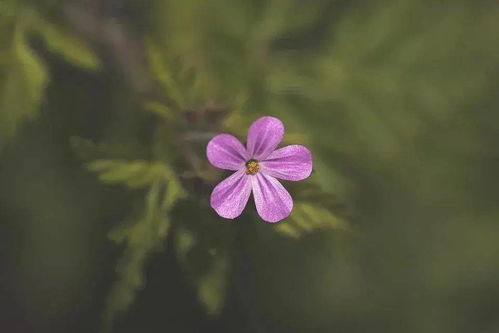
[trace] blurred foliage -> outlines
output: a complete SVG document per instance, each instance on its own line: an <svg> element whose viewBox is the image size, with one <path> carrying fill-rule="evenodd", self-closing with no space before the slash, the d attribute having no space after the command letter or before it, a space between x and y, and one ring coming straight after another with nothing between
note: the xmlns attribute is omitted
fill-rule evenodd
<svg viewBox="0 0 499 333"><path fill-rule="evenodd" d="M66 30L64 26L59 26L43 20L41 18L37 18L36 25L36 29L39 29L39 33L46 45L45 45L48 50L55 53L59 53L69 62L77 66L88 69L97 69L99 66L99 60L95 54L88 47L87 43L78 36L77 35Z"/></svg>
<svg viewBox="0 0 499 333"><path fill-rule="evenodd" d="M10 0L5 0L0 4L2 8L0 15L0 37L3 53L0 63L0 75L2 102L1 107L3 111L0 115L0 146L5 141L13 136L15 131L24 120L33 119L43 99L48 79L46 66L29 44L29 39L37 37L43 39L48 49L53 52L62 54L68 61L76 65L91 69L95 69L100 61L88 48L84 41L65 27L51 23L40 16L36 9L21 2Z"/></svg>
<svg viewBox="0 0 499 333"><path fill-rule="evenodd" d="M26 119L33 118L41 102L44 92L47 80L46 68L37 55L32 50L27 42L27 32L28 30L27 23L23 22L30 19L25 16L20 18L18 23L14 17L2 16L2 24L5 28L2 31L2 49L6 51L3 55L1 67L2 85L2 110L0 122L0 132L2 136L2 142L13 136L15 130L20 122Z"/></svg>
<svg viewBox="0 0 499 333"><path fill-rule="evenodd" d="M217 222L217 218L212 217L207 220L206 216L212 215L207 212L208 207L197 207L196 211L186 212L185 209L193 209L185 204L181 206L175 215L188 219L192 223L179 225L175 235L174 244L176 255L185 272L191 281L197 285L199 299L210 315L219 314L225 302L232 255L234 249L235 233L234 227L230 225L217 226L211 224Z"/></svg>
<svg viewBox="0 0 499 333"><path fill-rule="evenodd" d="M495 308L499 295L496 259L499 252L497 241L498 155L494 143L498 138L499 8L494 1L344 1L338 0L302 1L158 0L147 2L128 0L50 1L0 0L0 146L2 150L0 170L0 216L22 241L11 249L24 248L38 221L48 223L39 246L58 252L68 250L48 236L61 225L72 225L65 210L52 209L57 197L79 216L73 227L93 229L95 234L107 234L122 254L104 261L117 269L105 289L108 296L94 296L104 319L104 330L111 331L118 316L131 308L146 283L146 271L157 255L172 249L183 275L189 280L208 316L230 315L231 295L240 292L241 303L251 303L250 310L242 310L255 323L254 308L260 308L288 332L362 332L375 329L397 332L496 332L499 324L494 314L474 312L470 307ZM263 224L250 205L237 221L221 221L208 205L210 191L224 176L205 161L205 145L214 134L228 131L243 139L251 122L264 113L282 118L287 128L284 144L305 144L313 149L314 171L310 180L286 185L295 200L292 216L277 225ZM94 265L87 256L80 254L82 268ZM252 278L258 291L239 285ZM89 245L88 253L98 253L105 245ZM251 275L239 273L252 261ZM23 217L33 223L14 226ZM486 286L492 295L489 300L480 286ZM76 298L68 291L65 305ZM100 278L89 273L80 280ZM248 302L254 292L262 297ZM459 293L463 288L471 292L467 296ZM63 242L77 238L77 231ZM25 199L24 190L33 192Z"/></svg>
<svg viewBox="0 0 499 333"><path fill-rule="evenodd" d="M99 173L99 179L104 182L111 183L120 183L133 188L147 187L143 212L138 218L134 218L111 232L110 237L117 244L126 243L124 254L117 267L118 281L111 291L107 310L105 314L106 326L110 327L112 321L117 313L125 310L133 300L135 291L143 286L143 272L146 261L151 252L161 250L170 226L169 211L184 194L179 181L169 167L159 163L155 164L141 161L96 160L89 165L89 169Z"/></svg>

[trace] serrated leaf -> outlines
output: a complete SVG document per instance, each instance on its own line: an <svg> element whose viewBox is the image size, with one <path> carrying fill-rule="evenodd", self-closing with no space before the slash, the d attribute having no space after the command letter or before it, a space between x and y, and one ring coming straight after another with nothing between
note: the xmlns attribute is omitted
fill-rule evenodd
<svg viewBox="0 0 499 333"><path fill-rule="evenodd" d="M158 179L172 179L173 172L165 163L151 162L140 160L131 161L117 160L106 160L97 160L88 164L88 169L98 173L99 179L104 182L111 183L120 183L133 188L138 188L148 186Z"/></svg>
<svg viewBox="0 0 499 333"><path fill-rule="evenodd" d="M127 222L125 226L121 226L110 232L110 238L126 245L123 256L119 261L116 270L118 278L109 295L104 316L104 331L111 331L115 317L125 311L134 300L136 292L143 287L145 282L144 273L145 267L151 254L162 249L170 227L169 211L183 195L180 183L174 178L167 180L160 178L156 178L149 188L145 200L143 214L136 219Z"/></svg>
<svg viewBox="0 0 499 333"><path fill-rule="evenodd" d="M110 332L115 317L127 309L134 299L136 291L142 287L144 282L143 272L150 254L161 248L170 228L169 212L178 200L184 196L184 191L180 183L167 164L140 160L131 161L121 160L104 159L94 161L88 165L89 169L98 173L100 180L110 183L120 183L130 187L147 187L148 189L145 199L143 212L136 218L131 220L110 232L110 238L114 241L125 245L124 255L120 260L117 267L118 280L111 290L105 312L104 319L105 330Z"/></svg>
<svg viewBox="0 0 499 333"><path fill-rule="evenodd" d="M349 227L347 222L334 214L326 208L316 204L305 202L296 202L294 205L293 210L289 218L275 226L274 230L278 232L294 238L298 238L308 233L315 232L321 230L348 230Z"/></svg>
<svg viewBox="0 0 499 333"><path fill-rule="evenodd" d="M110 232L110 239L125 245L123 257L119 260L117 268L118 280L111 290L104 316L104 329L110 332L115 317L127 309L134 299L136 291L142 287L144 282L143 272L150 254L162 248L163 243L167 236L170 226L169 212L179 199L183 197L185 192L169 166L163 163L140 160L131 161L107 159L92 161L87 167L92 171L97 172L100 180L109 183L119 183L134 188L149 188L145 197L143 212Z"/></svg>

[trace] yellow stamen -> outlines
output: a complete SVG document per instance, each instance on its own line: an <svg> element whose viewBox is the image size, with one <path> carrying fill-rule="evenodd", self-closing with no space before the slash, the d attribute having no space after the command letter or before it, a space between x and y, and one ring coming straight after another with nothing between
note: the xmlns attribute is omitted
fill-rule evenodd
<svg viewBox="0 0 499 333"><path fill-rule="evenodd" d="M257 161L253 159L246 162L246 174L250 175L248 174L254 175L259 171L260 167L258 161Z"/></svg>

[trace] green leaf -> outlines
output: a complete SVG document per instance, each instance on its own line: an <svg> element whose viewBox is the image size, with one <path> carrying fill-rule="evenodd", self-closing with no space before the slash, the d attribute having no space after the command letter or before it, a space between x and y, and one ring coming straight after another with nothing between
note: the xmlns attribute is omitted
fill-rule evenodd
<svg viewBox="0 0 499 333"><path fill-rule="evenodd" d="M309 181L289 184L288 188L294 199L294 206L290 216L286 219L275 226L274 230L293 238L298 238L307 234L318 231L337 230L350 230L349 222L342 216L346 215L345 207L339 203L334 195L325 191L322 186Z"/></svg>
<svg viewBox="0 0 499 333"><path fill-rule="evenodd" d="M48 75L45 65L28 45L26 30L24 26L17 24L14 30L10 45L3 51L10 54L9 60L1 66L0 87L0 140L4 141L13 137L20 124L24 121L34 118L41 103L43 98L48 80Z"/></svg>
<svg viewBox="0 0 499 333"><path fill-rule="evenodd" d="M174 241L174 249L179 262L186 274L197 290L198 298L208 314L215 316L219 314L225 303L228 279L230 271L235 235L235 226L230 223L225 223L209 218L214 215L204 206L198 206L193 202L187 202L175 212L189 223L182 223L175 228Z"/></svg>
<svg viewBox="0 0 499 333"><path fill-rule="evenodd" d="M145 148L139 144L133 141L129 141L125 143L113 143L101 142L97 143L92 140L76 136L72 136L70 139L70 145L80 159L85 162L94 161L105 158L108 159L135 159L144 156Z"/></svg>
<svg viewBox="0 0 499 333"><path fill-rule="evenodd" d="M48 49L53 52L61 54L67 61L77 66L89 69L96 69L100 67L100 61L83 38L65 27L54 24L38 17L36 23L34 32L40 35L43 39Z"/></svg>
<svg viewBox="0 0 499 333"><path fill-rule="evenodd" d="M143 287L144 281L143 273L149 257L152 253L161 249L170 228L170 221L169 212L179 199L185 196L181 183L167 164L163 163L140 160L131 161L112 159L102 159L91 162L88 166L91 171L97 172L100 180L107 183L118 183L134 188L147 188L143 210L138 214L110 232L109 236L112 240L125 246L124 253L117 266L118 280L111 290L104 316L104 330L110 331L116 316L126 310L133 301L137 290Z"/></svg>
<svg viewBox="0 0 499 333"><path fill-rule="evenodd" d="M207 273L198 280L199 298L201 302L204 306L208 314L213 315L219 314L225 301L227 288L229 265L227 257L223 256L214 256L211 266Z"/></svg>
<svg viewBox="0 0 499 333"><path fill-rule="evenodd" d="M348 223L331 212L327 209L316 204L303 202L296 202L294 205L293 210L289 218L275 226L274 230L278 232L294 238L298 238L308 233L315 232L321 230L348 230Z"/></svg>
<svg viewBox="0 0 499 333"><path fill-rule="evenodd" d="M182 266L191 280L197 288L199 301L205 307L206 311L209 315L215 315L219 314L225 302L228 277L230 265L229 254L226 247L230 242L230 238L215 242L213 238L215 235L211 232L205 230L203 237L194 229L188 229L182 226L176 231L174 244L177 256Z"/></svg>
<svg viewBox="0 0 499 333"><path fill-rule="evenodd" d="M151 162L140 160L131 161L121 160L104 159L94 161L88 164L88 169L92 171L97 172L100 180L107 183L120 183L132 188L139 188L149 186L158 179L164 179L168 180L173 179L173 172L170 167L163 163Z"/></svg>
<svg viewBox="0 0 499 333"><path fill-rule="evenodd" d="M144 271L151 254L162 249L170 227L169 211L184 194L179 182L175 178L163 179L161 175L152 182L146 195L143 212L135 219L131 219L128 223L113 230L110 234L110 238L116 242L125 244L125 249L122 257L119 261L116 270L118 278L109 295L104 316L104 331L111 331L114 319L131 305L134 300L136 292L142 288L145 282Z"/></svg>
<svg viewBox="0 0 499 333"><path fill-rule="evenodd" d="M151 73L163 89L166 95L171 99L176 102L177 105L180 106L184 104L184 99L183 94L180 90L178 84L175 79L173 74L170 69L165 58L165 55L161 53L160 49L152 42L148 41L146 45L147 47L147 53L149 64L149 68Z"/></svg>
<svg viewBox="0 0 499 333"><path fill-rule="evenodd" d="M148 111L149 111L155 114L161 118L167 121L170 121L174 119L175 115L174 111L169 107L164 104L157 102L152 101L144 104L144 108Z"/></svg>

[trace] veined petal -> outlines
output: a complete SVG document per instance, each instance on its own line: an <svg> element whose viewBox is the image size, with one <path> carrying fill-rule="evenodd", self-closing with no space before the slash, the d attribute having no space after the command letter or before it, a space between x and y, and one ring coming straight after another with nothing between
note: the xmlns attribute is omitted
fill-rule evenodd
<svg viewBox="0 0 499 333"><path fill-rule="evenodd" d="M218 184L214 189L211 195L211 207L222 217L230 219L234 219L240 215L245 207L249 198L251 191L251 182L248 175L246 175L245 170L241 169Z"/></svg>
<svg viewBox="0 0 499 333"><path fill-rule="evenodd" d="M266 174L277 178L294 181L302 180L310 176L312 169L312 154L306 147L299 145L290 145L276 150L269 155L264 161L260 162L261 167L260 171Z"/></svg>
<svg viewBox="0 0 499 333"><path fill-rule="evenodd" d="M236 137L228 134L219 134L210 140L207 146L207 157L211 164L217 168L229 170L240 170L248 159L248 155L244 147Z"/></svg>
<svg viewBox="0 0 499 333"><path fill-rule="evenodd" d="M271 176L263 174L260 172L254 176L249 176L251 177L253 193L257 211L262 219L268 222L277 222L287 217L290 213L293 207L293 201L290 195L287 191L277 179Z"/></svg>
<svg viewBox="0 0 499 333"><path fill-rule="evenodd" d="M265 116L256 120L251 126L248 133L247 146L247 150L250 158L261 160L265 159L278 145L282 140L284 133L284 127L282 122L275 117Z"/></svg>

